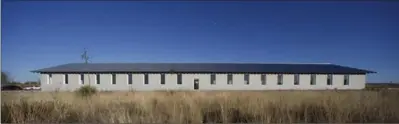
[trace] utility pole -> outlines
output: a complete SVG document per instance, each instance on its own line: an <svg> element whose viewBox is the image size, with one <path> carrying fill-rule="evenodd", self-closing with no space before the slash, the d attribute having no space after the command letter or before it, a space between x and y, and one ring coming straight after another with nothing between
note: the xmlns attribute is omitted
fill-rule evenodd
<svg viewBox="0 0 399 124"><path fill-rule="evenodd" d="M89 60L89 56L87 54L87 50L88 49L84 48L84 51L82 55L81 56L81 57L84 61L85 64L88 64ZM91 84L90 77L90 73L88 76L88 81L89 79L88 83L89 81L89 87ZM84 84L84 81L83 82Z"/></svg>

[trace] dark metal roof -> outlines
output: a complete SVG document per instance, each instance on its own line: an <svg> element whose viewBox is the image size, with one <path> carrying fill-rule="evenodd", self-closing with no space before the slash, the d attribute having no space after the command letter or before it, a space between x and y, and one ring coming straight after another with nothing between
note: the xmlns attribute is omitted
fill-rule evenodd
<svg viewBox="0 0 399 124"><path fill-rule="evenodd" d="M351 74L355 74L376 73L371 71L359 69L348 67L332 64L265 64L243 63L91 63L87 64L83 63L72 63L32 71L32 72L45 73L86 73L95 72L106 73L113 72L118 73L129 72L133 73L136 72L149 73L153 72L155 73L170 72L193 73L330 73Z"/></svg>

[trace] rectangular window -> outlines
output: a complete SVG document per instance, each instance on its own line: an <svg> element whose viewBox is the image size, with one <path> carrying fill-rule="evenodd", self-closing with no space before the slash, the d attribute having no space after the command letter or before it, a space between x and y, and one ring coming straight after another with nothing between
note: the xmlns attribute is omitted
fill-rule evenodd
<svg viewBox="0 0 399 124"><path fill-rule="evenodd" d="M327 76L327 85L332 85L332 75L330 74L328 75Z"/></svg>
<svg viewBox="0 0 399 124"><path fill-rule="evenodd" d="M64 77L64 83L67 84L68 84L68 74L65 74Z"/></svg>
<svg viewBox="0 0 399 124"><path fill-rule="evenodd" d="M228 74L227 77L227 84L233 84L233 75L232 74Z"/></svg>
<svg viewBox="0 0 399 124"><path fill-rule="evenodd" d="M182 84L182 74L178 74L177 77L177 84Z"/></svg>
<svg viewBox="0 0 399 124"><path fill-rule="evenodd" d="M344 85L349 85L349 75L344 75Z"/></svg>
<svg viewBox="0 0 399 124"><path fill-rule="evenodd" d="M100 74L96 74L96 84L100 84Z"/></svg>
<svg viewBox="0 0 399 124"><path fill-rule="evenodd" d="M299 74L295 74L294 77L294 85L299 85L299 77L300 79Z"/></svg>
<svg viewBox="0 0 399 124"><path fill-rule="evenodd" d="M311 74L310 80L310 84L313 85L317 84L316 83L316 75L315 74Z"/></svg>
<svg viewBox="0 0 399 124"><path fill-rule="evenodd" d="M48 84L51 84L52 82L52 74L48 74Z"/></svg>
<svg viewBox="0 0 399 124"><path fill-rule="evenodd" d="M261 77L261 83L262 85L266 85L266 74L262 74Z"/></svg>
<svg viewBox="0 0 399 124"><path fill-rule="evenodd" d="M84 84L84 74L80 74L80 83L83 84Z"/></svg>
<svg viewBox="0 0 399 124"><path fill-rule="evenodd" d="M165 74L161 74L161 84L164 85L165 83Z"/></svg>
<svg viewBox="0 0 399 124"><path fill-rule="evenodd" d="M283 75L281 74L276 75L278 76L277 79L278 77L277 81L278 80L277 84L280 85L284 84L283 83Z"/></svg>
<svg viewBox="0 0 399 124"><path fill-rule="evenodd" d="M148 84L148 74L144 74L144 84Z"/></svg>
<svg viewBox="0 0 399 124"><path fill-rule="evenodd" d="M116 75L114 74L112 74L112 84L116 84Z"/></svg>
<svg viewBox="0 0 399 124"><path fill-rule="evenodd" d="M132 84L133 83L132 80L132 74L127 74L128 76L128 84Z"/></svg>
<svg viewBox="0 0 399 124"><path fill-rule="evenodd" d="M249 74L245 74L244 77L245 84L249 85L250 77L249 79Z"/></svg>
<svg viewBox="0 0 399 124"><path fill-rule="evenodd" d="M215 74L211 74L211 79L210 80L212 85L216 84L216 75Z"/></svg>

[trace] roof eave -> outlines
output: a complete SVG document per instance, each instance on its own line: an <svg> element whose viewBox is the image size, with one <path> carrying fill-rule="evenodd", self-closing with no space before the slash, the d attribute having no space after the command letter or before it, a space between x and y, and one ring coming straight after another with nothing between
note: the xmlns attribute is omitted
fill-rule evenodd
<svg viewBox="0 0 399 124"><path fill-rule="evenodd" d="M36 73L42 73L42 71L38 70L33 70L29 72Z"/></svg>

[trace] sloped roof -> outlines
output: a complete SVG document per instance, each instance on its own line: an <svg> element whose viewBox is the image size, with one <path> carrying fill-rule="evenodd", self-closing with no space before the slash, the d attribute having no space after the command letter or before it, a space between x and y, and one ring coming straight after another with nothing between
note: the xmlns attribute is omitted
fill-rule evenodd
<svg viewBox="0 0 399 124"><path fill-rule="evenodd" d="M32 72L45 73L87 73L91 72L106 73L122 73L126 72L137 73L157 73L170 72L193 73L221 73L225 72L230 73L330 73L351 74L355 74L376 73L371 71L360 69L342 66L333 64L266 64L244 63L91 63L87 64L83 63L71 63L32 71Z"/></svg>

